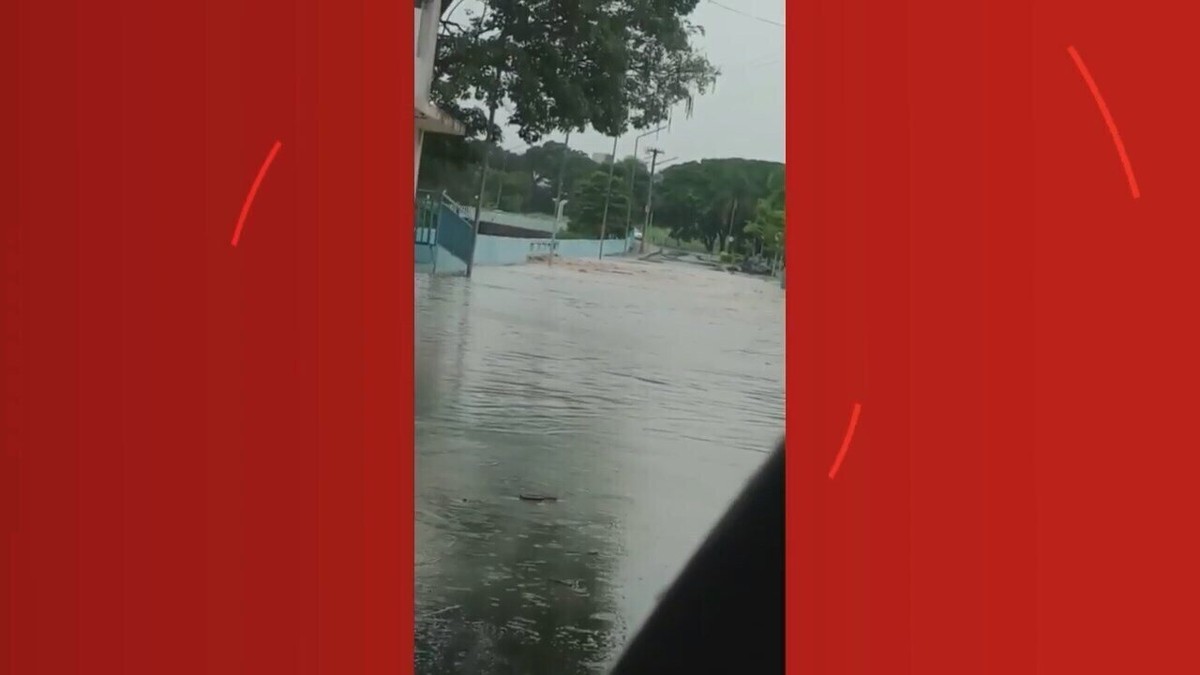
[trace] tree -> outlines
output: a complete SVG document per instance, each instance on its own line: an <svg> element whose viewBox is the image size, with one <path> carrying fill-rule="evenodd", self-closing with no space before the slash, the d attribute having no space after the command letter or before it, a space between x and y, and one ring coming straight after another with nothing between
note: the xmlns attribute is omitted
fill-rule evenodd
<svg viewBox="0 0 1200 675"><path fill-rule="evenodd" d="M684 241L700 241L709 252L725 251L729 239L742 245L754 237L743 232L745 225L755 214L758 200L767 196L772 188L771 176L782 172L782 165L773 162L739 159L711 159L672 166L664 171L661 188L657 188L654 202L655 222L670 229L672 237Z"/></svg>
<svg viewBox="0 0 1200 675"><path fill-rule="evenodd" d="M702 160L669 166L658 174L654 194L654 223L669 230L672 238L682 241L699 241L711 252L722 250L726 239L732 235L736 251L773 254L783 240L784 168L780 163L735 158ZM556 194L558 169L566 152L567 215L571 220L571 230L583 236L598 236L603 218L603 205L609 167L593 162L587 155L553 140L517 153L490 146L481 141L469 141L466 148L478 159L474 164L460 165L433 157L422 157L421 189L447 192L453 199L465 204L474 202L485 153L493 169L483 195L483 205L515 213L553 213L553 201ZM634 157L624 157L614 166L607 232L614 236L624 236L628 214L632 228L641 228L649 179L648 166Z"/></svg>
<svg viewBox="0 0 1200 675"><path fill-rule="evenodd" d="M619 229L623 236L628 232L640 227L650 180L648 167L644 162L633 156L628 156L618 162L615 168L614 177L620 176L622 180L622 192L626 200L623 206L615 215L610 211L609 218L609 227Z"/></svg>
<svg viewBox="0 0 1200 675"><path fill-rule="evenodd" d="M657 190L654 206L655 222L670 229L670 236L682 241L700 240L711 253L720 229L713 226L716 206L713 201L713 177L700 162L688 162L664 171L661 185Z"/></svg>
<svg viewBox="0 0 1200 675"><path fill-rule="evenodd" d="M577 233L598 238L601 232L604 216L605 197L608 190L609 180L608 169L595 171L576 185L567 206L567 212L570 219L570 231ZM614 172L612 183L612 190L608 207L606 235L610 237L623 235L623 222L628 202L627 180Z"/></svg>
<svg viewBox="0 0 1200 675"><path fill-rule="evenodd" d="M541 145L530 147L523 156L522 165L529 174L528 190L529 194L528 204L531 211L553 214L558 185L559 170L564 170L564 194L569 195L577 181L589 175L599 167L586 153L568 148L561 142L549 141ZM566 155L566 161L564 166L564 151Z"/></svg>
<svg viewBox="0 0 1200 675"><path fill-rule="evenodd" d="M781 173L778 180L771 183L777 183L769 196L758 200L754 217L744 228L744 233L757 240L758 252L765 255L782 255L784 248L785 222L785 192Z"/></svg>
<svg viewBox="0 0 1200 675"><path fill-rule="evenodd" d="M673 106L683 101L689 111L694 95L703 94L714 82L718 71L691 46L691 38L701 30L686 20L700 0L565 0L531 3L520 0L489 0L481 14L467 12L462 23L450 16L449 5L444 2L432 94L434 101L466 123L469 136L483 135L488 141L501 138L494 122L496 109L509 107L509 120L521 138L533 144L552 131L583 130L589 126L606 135L618 135L629 128L644 128L666 121Z"/></svg>
<svg viewBox="0 0 1200 675"><path fill-rule="evenodd" d="M564 145L554 141L531 147L520 153L509 151L478 140L468 140L463 145L468 161L451 160L429 153L422 153L418 187L425 190L445 191L459 203L473 203L479 187L479 177L485 154L488 155L489 175L484 191L484 203L488 208L499 207L508 211L553 214L559 168L562 164ZM583 152L567 149L565 183L568 195L574 183L601 167Z"/></svg>

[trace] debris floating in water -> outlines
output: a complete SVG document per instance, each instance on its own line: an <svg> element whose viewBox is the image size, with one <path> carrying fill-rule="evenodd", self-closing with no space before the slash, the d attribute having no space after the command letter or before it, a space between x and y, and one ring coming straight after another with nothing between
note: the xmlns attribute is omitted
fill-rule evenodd
<svg viewBox="0 0 1200 675"><path fill-rule="evenodd" d="M535 494L520 494L519 499L524 501L543 502L554 502L558 500L557 497Z"/></svg>

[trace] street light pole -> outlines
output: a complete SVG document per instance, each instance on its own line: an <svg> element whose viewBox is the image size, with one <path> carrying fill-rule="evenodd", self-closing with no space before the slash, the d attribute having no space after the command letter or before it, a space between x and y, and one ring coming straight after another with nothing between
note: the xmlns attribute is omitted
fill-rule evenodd
<svg viewBox="0 0 1200 675"><path fill-rule="evenodd" d="M645 132L635 137L635 143L633 153L634 162L631 164L628 191L628 197L627 212L625 222L625 241L628 242L629 238L629 232L632 220L632 209L634 194L634 186L636 175L636 168L639 164L637 152L639 142L641 138L657 133L667 128L666 126L660 126L659 128Z"/></svg>
<svg viewBox="0 0 1200 675"><path fill-rule="evenodd" d="M602 223L599 250L599 259L603 259L603 250L606 236L607 220L609 209L615 166L615 158L619 136L614 136L613 141L613 149L610 158L610 165L608 175L608 179L602 217Z"/></svg>

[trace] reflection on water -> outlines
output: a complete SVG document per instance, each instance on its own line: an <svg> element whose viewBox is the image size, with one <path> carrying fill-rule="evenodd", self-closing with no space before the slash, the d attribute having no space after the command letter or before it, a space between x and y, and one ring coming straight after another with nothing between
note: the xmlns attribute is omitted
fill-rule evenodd
<svg viewBox="0 0 1200 675"><path fill-rule="evenodd" d="M417 464L417 671L422 674L465 673L563 674L603 672L743 484L772 449L783 430L783 294L778 285L687 264L607 261L603 262L476 269L474 279L417 277L416 434ZM552 497L543 501L521 500L521 495Z"/></svg>

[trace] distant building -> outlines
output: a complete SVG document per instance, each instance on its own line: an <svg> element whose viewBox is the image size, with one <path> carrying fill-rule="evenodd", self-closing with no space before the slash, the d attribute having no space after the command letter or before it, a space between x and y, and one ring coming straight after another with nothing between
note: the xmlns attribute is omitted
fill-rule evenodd
<svg viewBox="0 0 1200 675"><path fill-rule="evenodd" d="M590 157L595 163L606 165L612 161L612 155L608 153L592 153Z"/></svg>

